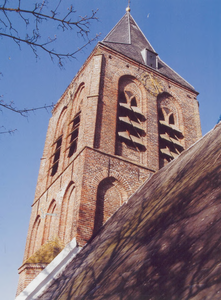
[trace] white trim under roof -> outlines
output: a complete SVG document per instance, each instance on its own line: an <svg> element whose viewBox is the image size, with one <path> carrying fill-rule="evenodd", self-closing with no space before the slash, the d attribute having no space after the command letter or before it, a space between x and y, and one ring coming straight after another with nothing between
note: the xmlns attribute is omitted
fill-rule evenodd
<svg viewBox="0 0 221 300"><path fill-rule="evenodd" d="M67 265L76 255L81 249L81 247L77 247L76 238L75 238L68 244L67 244L65 248L53 259L51 263L47 265L47 267L38 274L36 278L34 278L31 282L15 299L16 300L32 300L36 299L40 296L53 280L57 278L65 268Z"/></svg>

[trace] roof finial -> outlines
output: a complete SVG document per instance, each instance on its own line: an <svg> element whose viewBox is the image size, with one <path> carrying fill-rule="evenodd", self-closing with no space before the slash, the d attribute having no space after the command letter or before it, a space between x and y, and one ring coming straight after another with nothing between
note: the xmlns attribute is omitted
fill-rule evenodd
<svg viewBox="0 0 221 300"><path fill-rule="evenodd" d="M130 6L130 0L128 0L128 5L126 9L126 12L130 12L131 11Z"/></svg>

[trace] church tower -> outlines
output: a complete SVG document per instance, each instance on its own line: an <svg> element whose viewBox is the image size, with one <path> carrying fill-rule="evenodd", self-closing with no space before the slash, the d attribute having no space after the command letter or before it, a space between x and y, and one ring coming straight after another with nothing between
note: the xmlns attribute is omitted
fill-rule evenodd
<svg viewBox="0 0 221 300"><path fill-rule="evenodd" d="M65 245L75 238L79 246L83 246L98 232L101 227L128 198L155 172L172 160L201 137L201 130L197 98L198 94L192 86L161 60L132 17L129 8L124 16L103 40L99 42L69 86L55 106L49 124L38 179L31 215L23 263L19 270L20 275L19 279L18 294L37 276Z"/></svg>

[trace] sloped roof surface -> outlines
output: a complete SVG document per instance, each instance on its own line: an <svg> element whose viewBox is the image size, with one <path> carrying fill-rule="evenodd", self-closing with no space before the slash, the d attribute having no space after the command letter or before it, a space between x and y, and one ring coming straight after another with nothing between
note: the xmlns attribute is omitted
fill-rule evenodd
<svg viewBox="0 0 221 300"><path fill-rule="evenodd" d="M155 51L138 26L133 18L130 13L126 13L122 18L117 24L104 39L102 43L111 48L144 65L144 61L140 52L145 48L156 53ZM159 58L159 67L158 72L179 83L193 90L194 90L193 86L186 81L173 70L169 67Z"/></svg>
<svg viewBox="0 0 221 300"><path fill-rule="evenodd" d="M221 299L221 237L220 233L221 223L221 123L193 146L184 152L176 159L156 173L109 220L94 239L79 253L62 274L39 299L58 299L62 300L71 299L140 299L165 300L198 299L202 300Z"/></svg>

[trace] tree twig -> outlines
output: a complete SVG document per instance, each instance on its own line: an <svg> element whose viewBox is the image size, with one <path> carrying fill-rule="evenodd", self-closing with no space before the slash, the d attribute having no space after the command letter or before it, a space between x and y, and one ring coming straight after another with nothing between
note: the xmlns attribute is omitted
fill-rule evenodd
<svg viewBox="0 0 221 300"><path fill-rule="evenodd" d="M2 100L0 102L0 106L4 108L19 114L24 117L27 117L28 113L29 112L33 112L37 110L46 109L44 110L53 109L54 105L53 103L49 105L45 105L40 107L25 109L26 108L22 109L18 109L13 105L14 103L12 102L8 104L6 103Z"/></svg>
<svg viewBox="0 0 221 300"><path fill-rule="evenodd" d="M80 51L89 44L97 39L101 34L96 34L93 38L89 38L90 28L90 22L94 20L98 20L97 15L98 10L94 11L88 16L79 16L78 20L74 20L73 16L76 12L71 4L67 12L60 16L59 8L63 0L59 0L59 1L55 9L49 9L44 1L40 3L35 3L33 9L26 9L21 7L22 0L18 0L18 7L9 7L9 1L5 0L3 5L0 5L0 23L3 27L0 27L0 36L4 38L10 38L20 47L21 43L24 43L30 46L37 59L38 55L37 49L41 49L49 54L51 59L57 57L59 66L63 67L63 58L75 58L76 53ZM47 21L56 23L58 28L60 28L64 31L76 29L77 34L87 38L87 42L77 49L73 51L67 52L58 51L53 48L50 48L49 45L56 41L58 36L54 35L53 39L49 37L45 40L41 42L42 38L40 31L39 25ZM20 29L17 25L15 27L13 16L17 15L21 21L25 23L26 29L25 31Z"/></svg>

